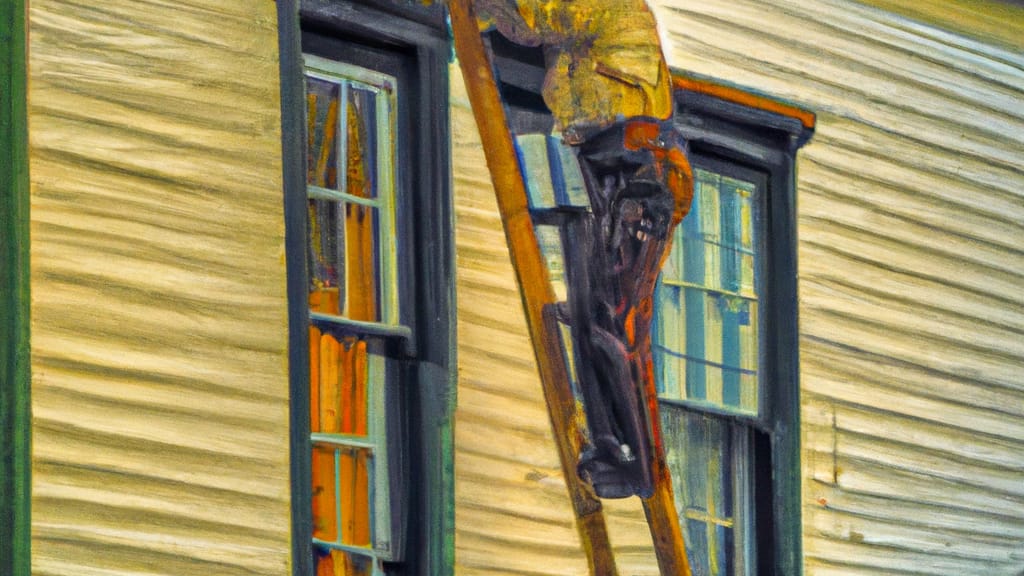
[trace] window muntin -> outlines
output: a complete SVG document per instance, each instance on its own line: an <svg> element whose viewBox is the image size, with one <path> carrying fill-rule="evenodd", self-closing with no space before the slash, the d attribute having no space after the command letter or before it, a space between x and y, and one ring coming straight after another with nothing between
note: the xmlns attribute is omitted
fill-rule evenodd
<svg viewBox="0 0 1024 576"><path fill-rule="evenodd" d="M665 440L667 461L671 471L676 504L694 576L739 576L753 573L753 526L754 516L751 503L752 488L750 470L751 454L749 428L717 417L686 410L676 406L664 406L661 411L662 430Z"/></svg>
<svg viewBox="0 0 1024 576"><path fill-rule="evenodd" d="M312 443L312 506L314 558L316 573L383 574L380 559L394 559L385 397L397 366L386 354L387 336L410 336L409 328L399 325L397 253L395 215L397 85L393 77L363 68L305 54L307 119L308 280L310 321L310 436Z"/></svg>
<svg viewBox="0 0 1024 576"><path fill-rule="evenodd" d="M657 288L653 337L653 350L659 398L705 405L741 414L757 415L759 402L759 298L758 207L760 190L757 183L696 168L694 197L691 211L676 229L672 249L665 262Z"/></svg>
<svg viewBox="0 0 1024 576"><path fill-rule="evenodd" d="M568 299L565 272L562 232L558 216L550 216L563 211L589 210L589 200L580 169L574 153L570 146L564 143L560 133L528 133L514 135L514 143L520 167L524 176L530 212L535 222L535 234L545 262L556 300L564 302Z"/></svg>

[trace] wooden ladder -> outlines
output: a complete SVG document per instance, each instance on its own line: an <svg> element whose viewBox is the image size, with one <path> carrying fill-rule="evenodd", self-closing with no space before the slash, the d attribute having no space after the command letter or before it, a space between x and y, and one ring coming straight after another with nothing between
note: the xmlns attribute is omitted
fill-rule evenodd
<svg viewBox="0 0 1024 576"><path fill-rule="evenodd" d="M551 423L580 538L593 576L614 576L618 574L601 503L581 481L576 471L581 446L575 439L573 422L576 412L576 400L571 389L555 313L556 300L545 261L535 232L529 204L525 176L521 170L491 60L485 47L471 0L448 0L455 45L494 186L511 259L517 278ZM661 574L687 576L691 574L675 506L670 474L665 458L656 401L650 401L653 444L654 495L642 501ZM657 398L653 376L648 370L644 384L649 399Z"/></svg>

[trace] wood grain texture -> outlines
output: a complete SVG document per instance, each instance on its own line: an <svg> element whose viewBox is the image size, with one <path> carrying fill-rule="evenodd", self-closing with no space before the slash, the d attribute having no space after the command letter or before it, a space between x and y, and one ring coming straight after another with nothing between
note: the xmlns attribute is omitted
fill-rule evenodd
<svg viewBox="0 0 1024 576"><path fill-rule="evenodd" d="M31 5L32 324L34 443L33 574L128 574L284 574L289 564L289 523L287 338L276 20L273 3L139 0L88 3L60 0L38 0Z"/></svg>

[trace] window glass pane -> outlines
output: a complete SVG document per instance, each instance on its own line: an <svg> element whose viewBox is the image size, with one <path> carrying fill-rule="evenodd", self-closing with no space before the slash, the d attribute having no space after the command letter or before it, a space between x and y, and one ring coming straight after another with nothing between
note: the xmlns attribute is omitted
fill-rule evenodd
<svg viewBox="0 0 1024 576"><path fill-rule="evenodd" d="M310 326L310 336L311 432L364 436L368 435L368 389L372 378L380 379L379 375L372 374L374 365L367 350L367 342L352 336L344 337L340 341L330 334L324 334L316 327Z"/></svg>
<svg viewBox="0 0 1024 576"><path fill-rule="evenodd" d="M547 267L551 284L557 301L566 301L568 296L565 273L563 250L560 227L550 225L536 225L535 232L542 256Z"/></svg>
<svg viewBox="0 0 1024 576"><path fill-rule="evenodd" d="M338 450L339 468L339 495L341 514L341 543L368 547L370 543L371 514L370 507L370 468L373 461L368 450Z"/></svg>
<svg viewBox="0 0 1024 576"><path fill-rule="evenodd" d="M744 413L756 413L758 404L757 378L758 364L758 311L755 195L758 189L751 183L697 168L693 209L676 230L672 250L666 261L657 289L653 339L658 391L663 398L697 401Z"/></svg>
<svg viewBox="0 0 1024 576"><path fill-rule="evenodd" d="M686 530L684 536L686 542L688 558L691 566L692 576L708 576L710 573L709 569L707 537L707 524L703 522L695 520L685 519Z"/></svg>
<svg viewBox="0 0 1024 576"><path fill-rule="evenodd" d="M340 213L343 206L337 202L322 200L309 200L309 269L308 273L310 284L309 304L313 311L334 314L339 314L340 298L339 278L344 278L344 262L342 256L344 252L344 219Z"/></svg>
<svg viewBox="0 0 1024 576"><path fill-rule="evenodd" d="M340 83L307 76L306 80L307 100L308 149L307 184L334 189L338 188L338 162L340 96L341 92Z"/></svg>
<svg viewBox="0 0 1024 576"><path fill-rule="evenodd" d="M380 321L380 316L378 279L380 278L379 266L378 231L378 209L356 204L344 204L345 224L345 280L346 288L341 313L349 319L371 321Z"/></svg>
<svg viewBox="0 0 1024 576"><path fill-rule="evenodd" d="M309 201L310 271L310 306L312 310L329 314L339 314L354 320L380 321L380 291L379 208L352 203L313 199Z"/></svg>
<svg viewBox="0 0 1024 576"><path fill-rule="evenodd" d="M313 452L313 504L314 538L329 543L357 546L369 546L371 538L372 515L370 495L373 458L369 449L323 444L315 444Z"/></svg>
<svg viewBox="0 0 1024 576"><path fill-rule="evenodd" d="M372 198L377 196L378 166L377 94L376 90L348 83L346 103L347 112L346 121L346 158L347 172L345 191L354 196L365 198Z"/></svg>
<svg viewBox="0 0 1024 576"><path fill-rule="evenodd" d="M556 192L551 170L552 165L549 158L549 148L548 141L550 137L546 134L534 133L514 136L514 144L519 164L524 176L529 206L532 209L550 209L556 207Z"/></svg>
<svg viewBox="0 0 1024 576"><path fill-rule="evenodd" d="M374 560L369 557L337 550L325 550L315 550L316 562L316 576L370 576L375 573L373 569Z"/></svg>
<svg viewBox="0 0 1024 576"><path fill-rule="evenodd" d="M312 492L313 514L313 537L320 540L332 542L336 541L338 537L338 521L337 507L335 450L333 446L319 445L314 447L312 455Z"/></svg>
<svg viewBox="0 0 1024 576"><path fill-rule="evenodd" d="M737 466L748 466L749 454L743 426L726 423L718 418L691 412L676 406L663 406L661 413L667 460L671 472L677 507L694 575L721 576L743 575L741 553L748 545L750 515L746 503L750 487Z"/></svg>

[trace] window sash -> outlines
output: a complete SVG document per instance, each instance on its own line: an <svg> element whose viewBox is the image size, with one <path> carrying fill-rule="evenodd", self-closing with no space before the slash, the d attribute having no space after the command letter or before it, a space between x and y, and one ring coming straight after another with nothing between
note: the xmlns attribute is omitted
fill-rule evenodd
<svg viewBox="0 0 1024 576"><path fill-rule="evenodd" d="M673 248L656 288L656 319L651 333L662 418L697 419L723 432L718 441L729 443L730 486L719 486L733 499L729 521L700 509L700 498L711 499L710 491L693 502L683 502L683 490L677 485L677 506L687 546L704 563L701 573L735 576L748 576L757 572L757 541L753 483L755 430L765 430L772 418L765 408L768 395L765 365L765 339L770 332L767 325L764 303L768 259L766 232L767 174L732 164L699 157L692 159L698 186L711 175L718 183L713 199L699 191L688 219L704 212L705 220L679 225L676 240L690 232L690 249L700 251L701 267L687 272L683 245ZM742 371L740 376L753 376L755 399L745 398L740 387L740 402L726 402L724 377L717 393L712 395L710 378L701 382L706 388L699 394L687 393L687 370L675 370L675 382L665 382L665 361L688 353L684 342L663 340L668 329L688 337L684 319L687 302L699 306L700 330L693 331L705 346L720 341L724 353L723 326L708 331L705 317L711 304L745 310L755 331L752 349L743 350L742 345L751 343L748 333L746 342L732 343L738 348L730 359L701 351L695 360L704 366L724 371L727 364ZM669 457L674 483L685 482L687 456L678 452L686 444L692 451L696 438L671 438L666 434L666 446L678 453ZM681 316L666 322L661 307L668 298L666 291L677 296L673 307ZM747 199L721 185L722 179L746 183ZM726 538L731 538L732 551L725 566L721 562ZM724 447L700 444L700 454ZM716 259L705 268L703 260L710 255ZM702 557L692 546L703 546ZM736 248L731 255L725 254L725 248ZM707 215L714 214L715 221L707 222ZM727 194L737 194L737 198L722 198ZM735 221L725 221L730 213ZM709 477L714 471L703 470ZM696 534L698 542L690 542Z"/></svg>
<svg viewBox="0 0 1024 576"><path fill-rule="evenodd" d="M702 413L685 406L663 404L662 419L664 429L675 434L665 434L666 457L672 473L677 509L695 573L723 576L749 576L756 573L755 512L754 502L752 429L749 424ZM688 474L700 472L703 484L701 493L695 494L688 490ZM726 556L719 551L729 537L718 528L731 531L732 549L724 567L720 562ZM704 546L699 551L693 548L691 529L696 529ZM728 510L719 510L715 500L719 500ZM695 428L700 428L698 438L690 437ZM716 485L724 481L729 481L729 486ZM725 571L730 564L732 572ZM728 467L724 474L721 467Z"/></svg>
<svg viewBox="0 0 1024 576"><path fill-rule="evenodd" d="M377 315L380 321L355 320L341 315L308 310L310 325L333 337L354 336L362 340L399 338L406 342L407 352L412 353L413 330L399 321L398 256L395 216L397 125L397 83L394 77L353 65L304 53L305 75L339 85L339 112L336 126L325 128L337 130L337 190L306 183L306 200L320 200L365 206L376 211L376 288L379 296ZM335 540L327 540L314 537L311 542L323 549L336 550L372 559L372 574L382 574L378 560L395 560L397 551L393 547L391 494L386 415L386 389L395 385L397 365L378 351L367 351L367 372L365 376L367 429L365 436L345 433L310 432L310 439L314 450L326 448L333 452L335 470L333 475ZM348 128L348 100L350 87L368 91L375 95L375 174L376 192L371 199L347 192ZM342 452L350 452L357 460L361 452L368 477L366 498L369 506L369 542L367 547L343 542L342 475L340 468Z"/></svg>
<svg viewBox="0 0 1024 576"><path fill-rule="evenodd" d="M766 395L763 355L765 327L762 299L766 256L763 230L767 183L765 174L733 165L693 158L697 192L690 213L676 230L674 243L655 290L656 307L652 344L660 400L675 405L762 422L767 418L763 408ZM666 306L677 312L666 312Z"/></svg>
<svg viewBox="0 0 1024 576"><path fill-rule="evenodd" d="M395 198L398 166L395 161L399 134L397 128L398 88L396 79L392 76L350 64L309 54L303 54L307 76L341 85L339 109L347 110L348 86L370 91L376 94L376 145L377 189L376 198L370 199L356 196L347 192L347 170L338 169L338 190L307 185L307 198L352 203L378 209L380 218L377 235L380 297L379 322L367 322L381 326L375 330L365 325L368 334L383 335L380 328L401 326L398 288L398 255ZM347 159L347 115L338 113L338 133L337 162L339 167L344 166ZM355 327L351 320L342 323Z"/></svg>

